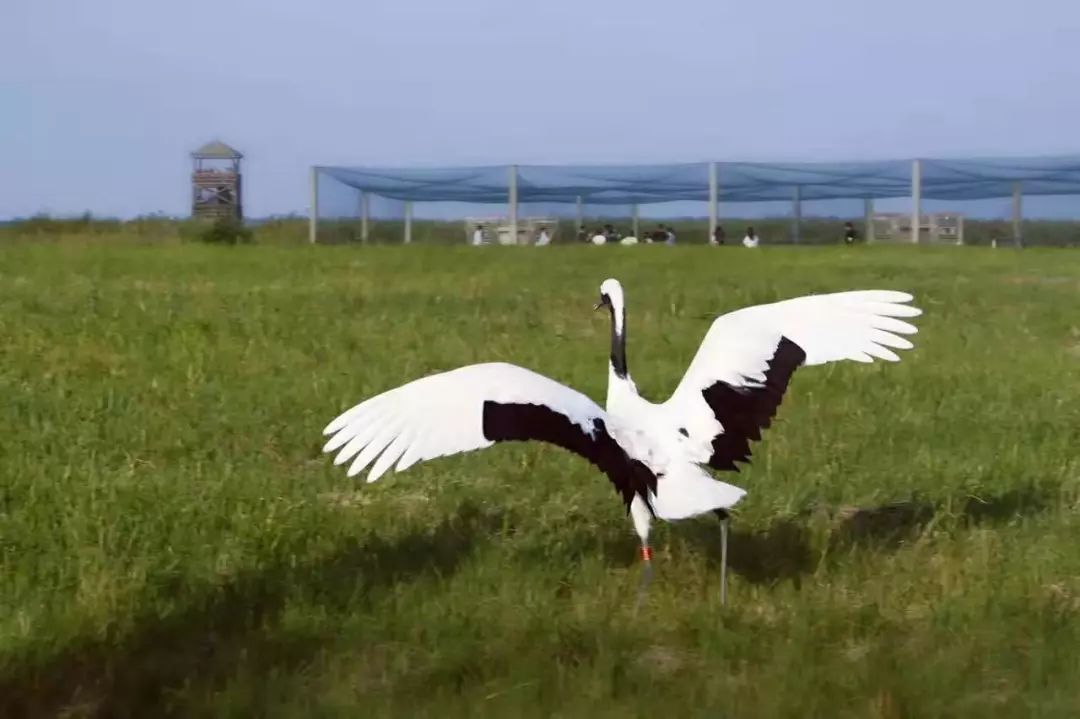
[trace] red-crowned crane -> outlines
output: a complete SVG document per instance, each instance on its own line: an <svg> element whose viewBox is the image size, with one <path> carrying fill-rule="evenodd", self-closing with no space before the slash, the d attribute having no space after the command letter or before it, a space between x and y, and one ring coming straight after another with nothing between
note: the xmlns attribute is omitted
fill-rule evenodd
<svg viewBox="0 0 1080 719"><path fill-rule="evenodd" d="M794 371L801 366L848 360L867 363L875 359L899 361L895 350L912 349L912 343L900 335L916 334L917 328L901 319L921 315L908 293L882 290L854 291L808 296L733 311L714 320L682 380L668 400L658 405L641 398L628 370L626 347L626 301L620 282L610 278L602 283L597 307L610 310L611 340L606 408L601 407L581 393L535 372L507 363L476 364L421 378L366 400L341 414L326 427L326 452L338 451L335 465L353 460L347 476L354 476L375 462L366 480L373 483L392 467L399 472L420 461L488 447L497 442L534 440L552 443L583 456L606 474L622 498L639 537L644 565L642 589L651 575L650 524L654 518L672 521L712 512L720 518L722 535L721 600L726 602L727 511L745 495L744 489L714 479L704 468L738 472L737 462L750 462L750 446L772 422Z"/></svg>

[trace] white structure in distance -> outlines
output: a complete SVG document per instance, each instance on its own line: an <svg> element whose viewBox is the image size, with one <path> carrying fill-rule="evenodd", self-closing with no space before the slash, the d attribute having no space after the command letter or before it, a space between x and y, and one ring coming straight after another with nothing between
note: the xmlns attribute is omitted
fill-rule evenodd
<svg viewBox="0 0 1080 719"><path fill-rule="evenodd" d="M517 218L517 238L512 237L514 224L502 215L493 217L470 217L465 219L464 227L469 244L532 245L544 246L551 243L558 235L558 219L550 217L539 217ZM482 241L476 242L478 232Z"/></svg>

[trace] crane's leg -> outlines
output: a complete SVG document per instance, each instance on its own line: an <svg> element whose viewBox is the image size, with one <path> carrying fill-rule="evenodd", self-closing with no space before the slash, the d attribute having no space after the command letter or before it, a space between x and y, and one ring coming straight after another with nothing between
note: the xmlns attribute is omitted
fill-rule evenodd
<svg viewBox="0 0 1080 719"><path fill-rule="evenodd" d="M652 550L647 544L643 544L641 548L641 553L643 566L641 578L639 585L636 603L635 604L635 611L638 609L645 596L648 587L652 580L653 575L652 562Z"/></svg>
<svg viewBox="0 0 1080 719"><path fill-rule="evenodd" d="M650 523L651 518L649 510L640 498L635 496L630 507L630 512L634 523L635 529L639 536L641 543L641 556L643 564L642 574L638 590L637 600L635 604L635 611L639 608L648 587L652 580L653 573L652 562L652 550L648 542Z"/></svg>
<svg viewBox="0 0 1080 719"><path fill-rule="evenodd" d="M721 605L726 607L727 591L727 554L728 530L730 515L726 510L722 509L714 510L720 521L721 527Z"/></svg>

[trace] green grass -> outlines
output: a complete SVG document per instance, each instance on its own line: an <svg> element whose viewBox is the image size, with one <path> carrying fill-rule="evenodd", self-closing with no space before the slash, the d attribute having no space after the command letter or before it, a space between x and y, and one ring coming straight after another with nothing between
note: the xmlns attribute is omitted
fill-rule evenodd
<svg viewBox="0 0 1080 719"><path fill-rule="evenodd" d="M1071 251L952 248L629 248L159 247L13 243L0 253L0 716L517 716L1071 717L1080 714L1080 268ZM506 360L536 369L602 400L606 375L607 320L590 310L601 279L619 276L630 295L630 368L645 396L660 400L673 388L715 313L803 293L869 287L908 289L925 311L916 347L899 365L841 365L800 370L753 466L733 480L751 491L734 520L730 605L718 606L717 525L711 518L659 526L654 533L658 575L645 606L634 614L636 539L615 492L586 462L552 447L515 444L421 465L368 486L349 480L320 453L322 426L353 402L426 373L477 361Z"/></svg>

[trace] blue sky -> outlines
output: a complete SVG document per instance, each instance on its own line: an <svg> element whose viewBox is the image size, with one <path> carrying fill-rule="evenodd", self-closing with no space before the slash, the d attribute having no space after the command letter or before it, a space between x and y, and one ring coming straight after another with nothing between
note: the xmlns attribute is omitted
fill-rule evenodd
<svg viewBox="0 0 1080 719"><path fill-rule="evenodd" d="M421 164L694 161L704 159L810 160L1080 152L1080 4L1072 0L933 0L878 1L558 0L525 3L509 0L312 0L303 3L245 0L4 0L0 20L0 219L43 211L127 216L156 211L185 213L190 149L218 136L247 154L246 209L250 215L307 211L307 168L312 164Z"/></svg>

